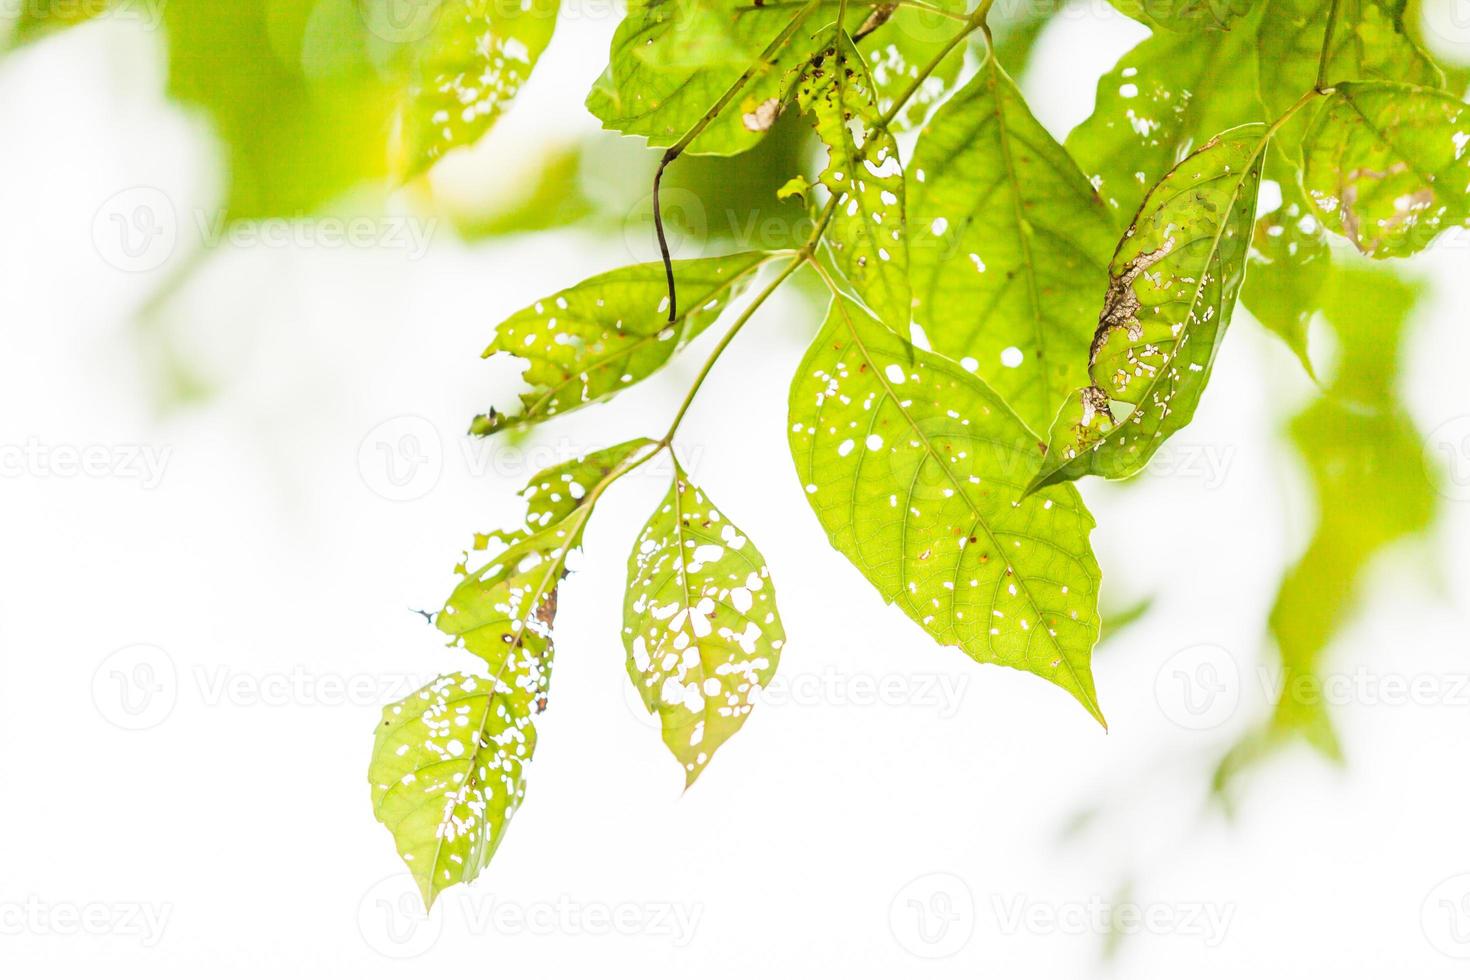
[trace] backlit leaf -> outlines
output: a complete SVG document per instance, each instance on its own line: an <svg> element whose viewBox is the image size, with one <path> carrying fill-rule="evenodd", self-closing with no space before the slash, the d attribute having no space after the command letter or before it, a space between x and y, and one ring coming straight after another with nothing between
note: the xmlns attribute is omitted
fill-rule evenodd
<svg viewBox="0 0 1470 980"><path fill-rule="evenodd" d="M1094 523L1073 487L1052 488L1022 499L1038 455L1034 438L996 393L954 361L918 349L840 293L798 370L791 389L789 439L799 478L830 540L882 594L942 644L960 647L970 658L1033 672L1070 692L1101 722L1089 661L1099 630L1097 599L1100 574L1088 540Z"/></svg>
<svg viewBox="0 0 1470 980"><path fill-rule="evenodd" d="M1249 12L1258 0L1110 0L1113 6L1130 17L1153 27L1160 27L1177 32L1218 32L1229 28L1234 20Z"/></svg>
<svg viewBox="0 0 1470 980"><path fill-rule="evenodd" d="M1313 208L1330 230L1347 237L1360 252L1372 258L1403 257L1424 249L1444 230L1470 224L1470 111L1464 103L1438 91L1393 83L1342 84L1326 103L1307 137L1303 183Z"/></svg>
<svg viewBox="0 0 1470 980"><path fill-rule="evenodd" d="M672 488L640 535L629 560L623 634L629 676L647 709L660 717L664 741L685 770L686 785L692 785L719 747L743 725L755 695L773 679L785 639L766 562L753 544L677 467Z"/></svg>
<svg viewBox="0 0 1470 980"><path fill-rule="evenodd" d="M907 243L904 213L904 177L894 137L880 122L873 82L860 55L845 34L819 54L797 88L797 97L803 109L814 115L817 132L828 148L828 160L819 180L838 201L825 241L835 261L861 298L886 321L907 325L910 308Z"/></svg>
<svg viewBox="0 0 1470 980"><path fill-rule="evenodd" d="M1255 124L1236 128L1212 140L1170 172L1150 193L1111 261L1109 285L1091 349L1090 370L1093 384L1068 397L1052 426L1046 458L1033 486L1042 486L1091 474L1117 479L1137 474L1168 437L1189 423L1202 394L1241 285L1252 230L1267 127ZM1116 422L1109 402L1127 403L1126 412Z"/></svg>
<svg viewBox="0 0 1470 980"><path fill-rule="evenodd" d="M510 354L530 361L522 376L532 389L521 395L522 410L509 416L493 411L474 420L472 431L483 436L510 425L534 424L613 395L653 373L719 317L724 308L747 285L752 275L770 256L754 251L716 258L678 261L673 264L679 299L678 320L668 322L669 299L664 265L647 263L603 273L535 303L504 321L483 356Z"/></svg>
<svg viewBox="0 0 1470 980"><path fill-rule="evenodd" d="M1241 302L1262 325L1282 339L1296 355L1309 375L1315 376L1308 353L1308 331L1323 285L1331 271L1331 257L1321 222L1314 216L1295 178L1295 170L1280 162L1280 155L1269 154L1266 165L1266 179L1276 178L1282 199L1279 207L1257 219L1254 227L1245 282L1241 294Z"/></svg>
<svg viewBox="0 0 1470 980"><path fill-rule="evenodd" d="M1085 364L1097 296L1107 287L1106 266L1115 241L1110 214L1074 162L1033 117L1013 82L993 59L988 59L977 76L938 110L922 132L910 169L910 258L916 301L913 317L934 349L977 372L1035 432L1043 431L1066 394L1086 381Z"/></svg>

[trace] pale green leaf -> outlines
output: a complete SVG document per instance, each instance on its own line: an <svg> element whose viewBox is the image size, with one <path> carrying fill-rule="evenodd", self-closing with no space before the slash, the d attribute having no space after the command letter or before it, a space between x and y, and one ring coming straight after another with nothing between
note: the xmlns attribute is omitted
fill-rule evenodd
<svg viewBox="0 0 1470 980"><path fill-rule="evenodd" d="M428 35L412 44L412 67L401 121L409 174L421 171L452 149L472 144L487 131L520 90L553 35L559 3L552 0L442 0Z"/></svg>
<svg viewBox="0 0 1470 980"><path fill-rule="evenodd" d="M961 29L967 5L964 0L934 0L932 9L909 4L879 3L863 23L851 29L870 69L880 112L889 112L920 74ZM894 115L891 127L895 132L907 130L922 122L927 113L951 91L965 64L966 45L960 44L941 60Z"/></svg>
<svg viewBox="0 0 1470 980"><path fill-rule="evenodd" d="M1257 219L1254 227L1246 277L1240 301L1260 323L1283 340L1300 361L1309 376L1315 377L1308 350L1308 331L1323 285L1331 271L1331 257L1321 222L1313 215L1291 167L1282 164L1280 155L1270 154L1266 164L1265 177L1276 180L1282 197L1280 206Z"/></svg>
<svg viewBox="0 0 1470 980"><path fill-rule="evenodd" d="M1426 53L1406 34L1400 22L1402 13L1381 0L1267 0L1259 30L1260 92L1273 119L1283 114L1315 85L1330 9L1337 3L1338 11L1327 63L1326 85L1368 79L1387 79L1438 88L1444 84L1444 75ZM1275 141L1276 147L1293 160L1301 160L1301 142L1311 121L1311 111L1301 111L1283 124Z"/></svg>
<svg viewBox="0 0 1470 980"><path fill-rule="evenodd" d="M522 377L532 388L521 396L521 411L508 415L493 411L475 419L471 431L482 436L511 425L534 424L609 397L653 373L719 317L725 306L743 290L754 273L771 256L756 251L715 258L677 261L673 264L679 302L676 322L668 321L669 296L663 263L647 263L603 273L535 303L504 321L483 356L509 354L529 361Z"/></svg>
<svg viewBox="0 0 1470 980"><path fill-rule="evenodd" d="M659 715L665 742L685 771L686 786L692 785L716 752L743 725L757 695L774 676L785 639L768 567L753 543L676 467L672 488L641 533L629 559L623 633L629 677L649 712Z"/></svg>
<svg viewBox="0 0 1470 980"><path fill-rule="evenodd" d="M910 308L907 241L904 212L904 176L895 139L881 123L872 80L860 55L845 34L821 52L796 88L801 108L813 115L817 132L828 148L827 165L818 179L838 201L825 240L835 262L860 296L884 320L907 326Z"/></svg>
<svg viewBox="0 0 1470 980"><path fill-rule="evenodd" d="M1035 469L1038 450L1033 436L995 392L955 362L917 348L863 311L860 305L838 293L824 325L805 356L791 387L789 436L794 462L808 499L833 544L890 601L944 645L957 646L973 659L1033 672L1068 691L1101 722L1091 671L1091 652L1099 633L1097 602L1100 573L1088 540L1094 523L1073 487L1060 487L1022 498L1026 480Z"/></svg>
<svg viewBox="0 0 1470 980"><path fill-rule="evenodd" d="M1303 183L1313 208L1330 230L1345 236L1363 254L1373 258L1404 257L1424 249L1444 230L1470 224L1470 111L1464 103L1439 91L1394 83L1342 84L1326 103L1307 137Z"/></svg>
<svg viewBox="0 0 1470 980"><path fill-rule="evenodd" d="M385 708L377 730L369 776L375 815L393 834L398 851L418 885L426 907L431 907L439 894L451 885L474 880L490 861L525 793L525 768L534 750L536 735L527 706L508 695L504 684L471 675L452 674L438 679L402 701Z"/></svg>
<svg viewBox="0 0 1470 980"><path fill-rule="evenodd" d="M998 392L1033 431L1042 432L1067 393L1086 381L1085 367L1094 307L1107 282L1106 266L1114 244L1111 216L1074 162L1033 117L1013 82L993 59L988 59L975 78L938 110L922 132L910 169L910 259L915 296L914 319L933 349L968 366Z"/></svg>
<svg viewBox="0 0 1470 980"><path fill-rule="evenodd" d="M1123 56L1098 82L1094 112L1067 137L1066 145L1102 195L1127 221L1133 217L1147 191L1185 156L1214 135L1245 123L1266 121L1257 91L1256 37L1244 24L1232 30L1200 34L1156 33Z"/></svg>
<svg viewBox="0 0 1470 980"><path fill-rule="evenodd" d="M1046 458L1033 486L1042 486L1091 474L1117 479L1139 473L1162 443L1192 419L1240 290L1251 235L1267 132L1265 125L1251 124L1224 133L1185 160L1152 189L1121 242L1109 268L1110 280L1091 350L1090 369L1093 384L1068 397L1052 426ZM1129 405L1121 420L1115 420L1110 401Z"/></svg>

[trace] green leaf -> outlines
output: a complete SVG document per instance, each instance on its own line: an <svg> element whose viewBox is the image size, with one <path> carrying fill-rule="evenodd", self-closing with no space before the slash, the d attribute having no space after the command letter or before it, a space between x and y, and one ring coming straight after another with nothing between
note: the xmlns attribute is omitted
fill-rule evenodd
<svg viewBox="0 0 1470 980"><path fill-rule="evenodd" d="M1325 78L1327 85L1366 79L1387 79L1438 88L1444 84L1444 75L1424 51L1407 36L1400 22L1402 12L1379 0L1268 0L1261 21L1259 34L1260 92L1273 119L1282 115L1315 85L1330 9L1337 3L1338 9ZM1300 146L1312 118L1305 110L1284 123L1276 136L1276 145L1290 160L1301 160Z"/></svg>
<svg viewBox="0 0 1470 980"><path fill-rule="evenodd" d="M1090 370L1093 384L1068 397L1052 426L1047 454L1033 488L1094 474L1118 480L1140 472L1164 440L1189 423L1204 389L1240 289L1253 220L1268 129L1254 123L1223 133L1186 159L1151 190L1132 226L1125 234L1109 267L1110 281L1091 349ZM1119 422L1111 412L1110 400L1131 406Z"/></svg>
<svg viewBox="0 0 1470 980"><path fill-rule="evenodd" d="M1311 213L1310 206L1296 181L1294 170L1281 164L1279 155L1269 154L1265 171L1267 179L1276 179L1283 200L1275 210L1261 216L1255 223L1245 282L1241 294L1241 302L1260 323L1283 340L1300 361L1309 376L1315 377L1308 350L1308 329L1319 304L1319 296L1331 270L1331 257L1321 222Z"/></svg>
<svg viewBox="0 0 1470 980"><path fill-rule="evenodd" d="M863 24L849 27L870 68L880 112L889 112L920 74L961 29L966 7L964 0L936 0L932 7L948 12L948 17L929 8L906 4L896 5L891 1L874 6ZM894 115L890 128L896 132L908 130L922 122L926 114L949 94L964 68L967 45L959 44L938 64Z"/></svg>
<svg viewBox="0 0 1470 980"><path fill-rule="evenodd" d="M1245 123L1265 121L1265 111L1256 92L1257 61L1255 36L1242 25L1233 30L1201 34L1156 33L1123 56L1098 82L1094 112L1067 137L1066 147L1088 173L1104 198L1127 220L1134 216L1146 192L1187 154L1214 135Z"/></svg>
<svg viewBox="0 0 1470 980"><path fill-rule="evenodd" d="M814 116L817 133L828 148L828 160L819 180L838 201L825 241L838 267L860 296L882 319L907 326L910 313L907 240L904 212L904 176L895 139L881 123L873 83L861 56L845 33L816 57L796 90L801 107Z"/></svg>
<svg viewBox="0 0 1470 980"><path fill-rule="evenodd" d="M671 489L640 535L629 560L623 634L629 676L649 712L660 716L664 741L685 770L686 787L693 784L720 746L741 728L759 691L773 679L785 639L766 562L753 544L677 467Z"/></svg>
<svg viewBox="0 0 1470 980"><path fill-rule="evenodd" d="M404 700L385 708L377 731L369 773L375 817L391 831L400 854L419 887L426 909L448 886L474 880L491 859L525 793L525 767L534 751L536 735L527 706L509 696L504 683L459 673L442 676Z"/></svg>
<svg viewBox="0 0 1470 980"><path fill-rule="evenodd" d="M1229 29L1232 21L1248 13L1258 0L1110 0L1113 6L1126 15L1152 27L1160 27L1177 32L1216 32Z"/></svg>
<svg viewBox="0 0 1470 980"><path fill-rule="evenodd" d="M670 146L690 131L753 66L753 75L743 89L688 148L689 153L733 155L758 143L776 116L789 86L788 72L804 64L827 39L813 34L824 26L813 15L821 5L815 0L798 6L753 4L742 0L631 0L628 12L613 37L609 66L588 95L586 108L608 128L629 135L645 136L651 146Z"/></svg>
<svg viewBox="0 0 1470 980"><path fill-rule="evenodd" d="M492 411L474 420L471 432L484 436L510 425L531 425L609 397L652 374L719 317L724 307L745 288L753 274L770 256L765 253L749 252L709 259L684 260L673 263L679 299L678 320L669 323L667 282L663 263L647 263L603 273L535 303L501 323L484 357L507 353L530 361L522 376L532 389L521 396L522 410L509 416Z"/></svg>
<svg viewBox="0 0 1470 980"><path fill-rule="evenodd" d="M470 145L487 131L520 90L553 35L559 5L557 0L446 0L439 6L430 34L412 46L412 67L402 119L409 175L420 172L453 148Z"/></svg>
<svg viewBox="0 0 1470 980"><path fill-rule="evenodd" d="M837 293L825 323L802 362L791 387L789 437L793 458L807 497L832 542L881 593L943 645L957 646L973 659L1033 672L1068 691L1100 721L1089 659L1099 631L1097 600L1100 573L1088 541L1094 522L1073 487L1054 488L1023 499L1024 482L1035 469L1036 441L998 395L957 363L919 349L871 317L856 303Z"/></svg>
<svg viewBox="0 0 1470 980"><path fill-rule="evenodd" d="M1345 236L1361 253L1373 258L1403 257L1420 251L1445 229L1470 224L1470 130L1466 130L1470 112L1463 102L1433 90L1394 83L1342 84L1329 98L1308 135L1303 182L1313 208L1330 230Z"/></svg>
<svg viewBox="0 0 1470 980"><path fill-rule="evenodd" d="M95 17L107 10L110 4L107 0L93 0L89 3L76 0L21 0L8 36L0 46L0 50L17 48L68 28L75 26ZM138 19L143 19L150 11L139 10L136 15Z"/></svg>
<svg viewBox="0 0 1470 980"><path fill-rule="evenodd" d="M598 496L605 486L647 458L656 444L640 438L537 473L522 493L529 503L524 529L477 535L474 550L492 556L470 572L468 555L457 569L463 576L435 623L460 646L484 660L497 680L503 682L516 702L530 706L544 703L554 657L552 629L557 609L558 593L570 552L578 547Z"/></svg>
<svg viewBox="0 0 1470 980"><path fill-rule="evenodd" d="M1087 323L1107 282L1106 267L1114 242L1111 215L1074 162L1033 117L1013 82L992 58L972 80L938 110L922 132L910 169L910 259L916 300L914 318L933 348L975 370L1035 432L1043 431L1067 393L1086 381L1085 361L1091 334Z"/></svg>

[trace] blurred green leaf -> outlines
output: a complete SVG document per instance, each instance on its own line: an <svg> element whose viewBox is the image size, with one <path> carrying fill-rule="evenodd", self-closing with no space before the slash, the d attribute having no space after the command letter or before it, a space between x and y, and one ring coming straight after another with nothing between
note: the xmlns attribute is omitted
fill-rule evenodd
<svg viewBox="0 0 1470 980"><path fill-rule="evenodd" d="M1321 222L1313 215L1293 169L1276 154L1268 154L1265 177L1276 181L1281 193L1281 205L1257 219L1253 232L1247 272L1240 299L1253 316L1288 345L1310 377L1316 378L1308 352L1308 330L1313 316L1319 307L1319 297L1331 268L1331 257Z"/></svg>
<svg viewBox="0 0 1470 980"><path fill-rule="evenodd" d="M1232 22L1250 12L1258 0L1110 0L1113 6L1126 15L1152 27L1187 33L1224 31L1232 27Z"/></svg>

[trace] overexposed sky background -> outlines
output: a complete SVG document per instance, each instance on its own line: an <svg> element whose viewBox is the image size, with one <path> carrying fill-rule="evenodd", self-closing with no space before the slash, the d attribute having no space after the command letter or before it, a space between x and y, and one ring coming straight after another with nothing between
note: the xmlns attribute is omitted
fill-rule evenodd
<svg viewBox="0 0 1470 980"><path fill-rule="evenodd" d="M1333 669L1357 682L1336 715L1350 765L1339 771L1300 750L1250 776L1233 823L1205 799L1218 755L1267 711L1270 676L1264 623L1280 574L1313 530L1304 472L1278 437L1281 421L1313 394L1288 352L1240 312L1196 421L1130 486L1085 482L1110 609L1155 596L1153 613L1096 652L1097 686L1113 729L1105 735L1069 697L1036 679L937 648L827 546L787 460L785 387L821 313L794 290L760 311L703 388L678 447L696 480L765 552L789 637L777 685L690 793L626 681L619 630L627 550L665 488L667 468L647 467L607 495L560 601L557 673L525 804L489 871L423 919L387 832L373 821L365 773L378 709L441 672L474 666L410 610L440 606L471 533L519 520L515 491L541 466L663 427L718 333L712 330L663 374L607 404L544 427L525 445L468 440L467 419L512 390L513 372L478 358L500 317L586 275L648 257L643 240L556 233L468 246L403 200L371 227L376 246L342 246L321 221L203 246L200 231L220 205L219 156L203 121L164 100L163 37L126 18L110 18L0 60L0 708L0 962L17 977L104 970L111 978L344 974L367 978L466 970L529 977L581 975L1041 977L1462 976L1470 953L1470 843L1464 834L1470 718L1470 392L1462 380L1470 355L1470 238L1442 242L1417 262L1434 287L1406 352L1405 398L1446 477L1438 536L1397 550L1376 566L1362 607L1333 649ZM446 195L464 194L481 173L524 169L525 150L593 132L581 99L604 63L613 19L566 19L518 107L487 142L435 176ZM1064 13L1045 35L1025 87L1039 116L1059 137L1089 112L1095 80L1142 32L1093 5ZM160 350L173 349L212 390L192 403L169 402ZM143 213L167 232L140 254L121 252L116 222ZM1470 52L1470 11L1433 7L1436 37ZM1142 920L1104 965L1106 911L1124 902ZM158 312L139 309L204 246L208 261ZM1180 678L1216 678L1218 697L1201 713Z"/></svg>

